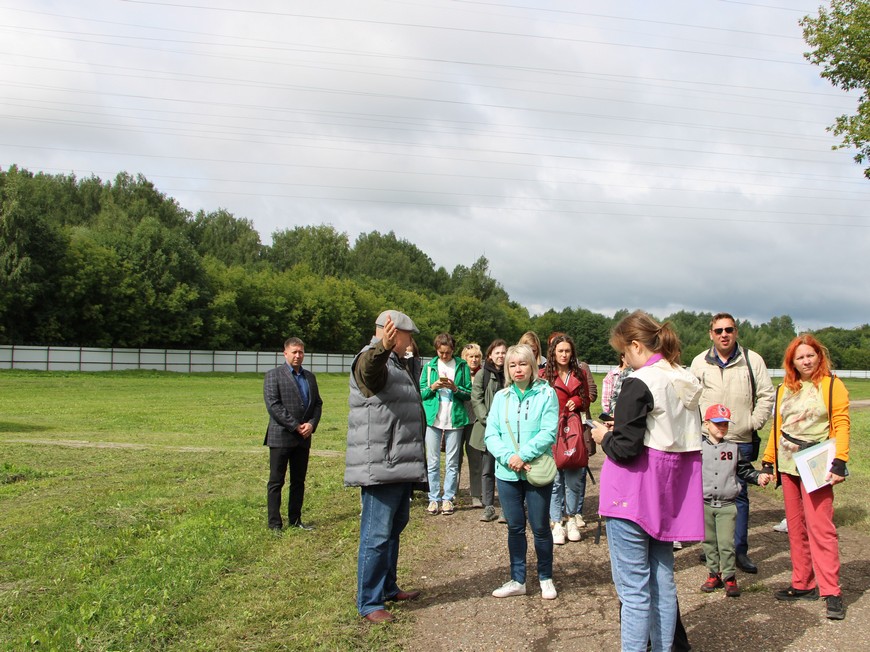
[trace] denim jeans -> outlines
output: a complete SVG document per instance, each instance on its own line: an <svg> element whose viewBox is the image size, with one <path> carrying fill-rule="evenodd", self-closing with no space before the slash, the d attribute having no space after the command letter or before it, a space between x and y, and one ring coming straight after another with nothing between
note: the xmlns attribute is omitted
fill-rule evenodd
<svg viewBox="0 0 870 652"><path fill-rule="evenodd" d="M606 528L613 578L621 604L621 650L634 652L646 650L648 639L652 644L652 652L670 652L676 624L677 598L674 576L674 559L672 542L663 542L652 538L637 524L628 520L616 518L607 518Z"/></svg>
<svg viewBox="0 0 870 652"><path fill-rule="evenodd" d="M554 480L549 509L550 521L559 522L564 514L570 517L582 513L585 497L585 491L587 472L587 467L576 469L566 469L558 471Z"/></svg>
<svg viewBox="0 0 870 652"><path fill-rule="evenodd" d="M462 453L461 447L462 441L462 429L444 429L428 426L426 430L425 439L429 488L429 501L441 501L440 462L442 433L445 441L446 460L443 493L443 500L454 501L458 487L460 458Z"/></svg>
<svg viewBox="0 0 870 652"><path fill-rule="evenodd" d="M734 542L735 554L740 555L747 554L748 550L749 499L747 485L745 481L738 477L738 482L740 486L740 490L736 498L737 514L735 529ZM751 459L753 447L751 443L738 443L738 459Z"/></svg>
<svg viewBox="0 0 870 652"><path fill-rule="evenodd" d="M413 484L409 483L377 485L361 488L362 512L360 526L360 541L358 555L358 586L357 607L361 617L384 608L385 600L395 596L400 590L397 584L397 569L400 534L408 523Z"/></svg>
<svg viewBox="0 0 870 652"><path fill-rule="evenodd" d="M496 478L501 508L507 522L511 579L525 584L526 574L527 540L526 535L527 507L528 509L528 522L532 530L537 561L538 580L552 579L553 553L553 541L548 519L548 511L551 493L551 485L536 488L524 480L509 481Z"/></svg>

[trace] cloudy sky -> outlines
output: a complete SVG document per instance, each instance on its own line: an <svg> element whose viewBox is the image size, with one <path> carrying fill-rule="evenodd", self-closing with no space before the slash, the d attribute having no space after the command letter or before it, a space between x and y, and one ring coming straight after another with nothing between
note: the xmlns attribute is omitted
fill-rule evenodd
<svg viewBox="0 0 870 652"><path fill-rule="evenodd" d="M855 112L856 98L831 87L802 56L806 48L798 21L819 6L812 0L727 1L425 0L288 1L0 0L0 166L111 179L120 171L141 173L190 211L223 209L252 220L266 244L274 231L305 224L330 224L353 240L361 233L379 229L412 241L448 271L486 255L493 277L533 312L573 306L610 314L621 308L643 308L661 316L676 310L728 311L757 323L788 313L799 328L850 327L869 322L870 181L826 129L839 114Z"/></svg>

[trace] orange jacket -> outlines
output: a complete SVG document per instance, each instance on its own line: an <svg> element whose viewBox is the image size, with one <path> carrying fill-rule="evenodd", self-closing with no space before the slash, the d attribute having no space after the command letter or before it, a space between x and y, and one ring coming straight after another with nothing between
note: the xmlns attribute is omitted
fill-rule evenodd
<svg viewBox="0 0 870 652"><path fill-rule="evenodd" d="M822 396L830 417L829 438L836 438L835 459L839 459L844 463L848 462L850 431L849 403L848 392L843 382L835 376L828 376L821 379L819 390ZM779 385L776 390L774 408L774 420L762 460L764 464L776 465L777 444L780 437L782 418L780 412L780 403L783 391L783 385Z"/></svg>

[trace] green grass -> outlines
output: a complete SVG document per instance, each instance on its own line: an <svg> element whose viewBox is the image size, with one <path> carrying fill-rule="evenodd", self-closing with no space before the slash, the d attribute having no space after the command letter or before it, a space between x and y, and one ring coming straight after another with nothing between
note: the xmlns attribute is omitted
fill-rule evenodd
<svg viewBox="0 0 870 652"><path fill-rule="evenodd" d="M167 373L129 373L85 374L5 372L0 373L0 604L0 649L71 650L342 650L398 649L406 627L372 628L362 625L355 611L355 574L359 501L357 491L342 488L343 456L347 409L347 376L319 375L326 407L314 448L337 451L334 455L312 457L307 483L306 516L319 526L314 533L292 532L274 538L265 527L265 488L269 457L261 442L267 422L260 375L179 375ZM142 447L105 447L108 442L146 445ZM72 440L100 446L51 445ZM416 538L411 525L409 543Z"/></svg>
<svg viewBox="0 0 870 652"><path fill-rule="evenodd" d="M312 533L297 531L275 538L265 527L265 488L269 458L261 440L267 423L260 374L177 374L157 372L69 373L2 371L0 381L0 650L399 650L410 629L406 618L395 626L374 628L363 625L354 610L359 492L342 488L343 456L347 411L347 375L319 374L325 413L314 442L315 448L333 454L312 456L306 492L306 517L319 527ZM863 434L870 425L870 411L853 411L851 480L837 488L836 521L870 531L866 499L870 468ZM415 514L404 538L400 572L405 572L425 543L418 529L424 505L414 503ZM853 399L870 397L870 381L846 381Z"/></svg>

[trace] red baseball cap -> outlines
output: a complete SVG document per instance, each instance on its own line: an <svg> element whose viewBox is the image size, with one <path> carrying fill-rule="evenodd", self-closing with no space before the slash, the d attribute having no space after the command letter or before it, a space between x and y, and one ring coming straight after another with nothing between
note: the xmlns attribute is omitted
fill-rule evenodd
<svg viewBox="0 0 870 652"><path fill-rule="evenodd" d="M721 404L714 404L707 408L705 415L704 420L718 423L721 422L731 422L731 411L725 406Z"/></svg>

